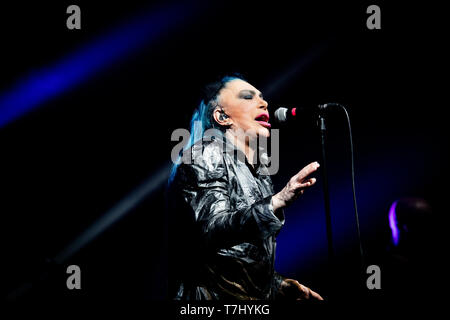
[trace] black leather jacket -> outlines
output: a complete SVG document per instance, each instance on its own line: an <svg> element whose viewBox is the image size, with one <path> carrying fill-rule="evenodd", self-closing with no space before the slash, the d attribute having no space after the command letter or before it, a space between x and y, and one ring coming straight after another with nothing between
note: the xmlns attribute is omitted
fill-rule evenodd
<svg viewBox="0 0 450 320"><path fill-rule="evenodd" d="M183 163L179 165L168 194L169 206L169 249L172 298L184 300L253 299L275 299L282 277L274 271L276 237L284 223L284 215L282 209L274 212L271 202L271 198L274 192L271 180L263 164L250 165L243 154L234 147L222 134L217 137L208 136L185 151L184 156L192 160L191 164Z"/></svg>

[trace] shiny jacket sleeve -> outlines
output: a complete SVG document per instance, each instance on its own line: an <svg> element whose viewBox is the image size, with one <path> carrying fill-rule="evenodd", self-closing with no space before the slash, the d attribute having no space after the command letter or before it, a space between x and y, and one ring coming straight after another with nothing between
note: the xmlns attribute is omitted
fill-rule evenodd
<svg viewBox="0 0 450 320"><path fill-rule="evenodd" d="M192 209L195 216L195 220L199 227L202 234L202 238L208 247L215 247L225 245L233 245L254 239L263 239L276 234L284 223L275 215L271 201L271 196L259 200L248 206L237 209L232 207L229 190L230 180L222 153L206 151L201 157L196 157L193 164L181 164L178 173L181 178L181 189L182 197Z"/></svg>
<svg viewBox="0 0 450 320"><path fill-rule="evenodd" d="M281 293L281 285L284 280L286 278L275 271L272 280L272 292L271 290L272 295L272 299L276 300L278 299L282 299L283 297L283 295Z"/></svg>

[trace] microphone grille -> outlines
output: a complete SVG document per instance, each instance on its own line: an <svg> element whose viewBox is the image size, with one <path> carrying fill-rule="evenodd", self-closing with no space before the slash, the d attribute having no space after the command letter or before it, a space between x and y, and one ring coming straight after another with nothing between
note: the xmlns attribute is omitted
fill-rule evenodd
<svg viewBox="0 0 450 320"><path fill-rule="evenodd" d="M288 109L283 107L279 107L274 113L275 118L280 122L285 122L287 119L287 113Z"/></svg>

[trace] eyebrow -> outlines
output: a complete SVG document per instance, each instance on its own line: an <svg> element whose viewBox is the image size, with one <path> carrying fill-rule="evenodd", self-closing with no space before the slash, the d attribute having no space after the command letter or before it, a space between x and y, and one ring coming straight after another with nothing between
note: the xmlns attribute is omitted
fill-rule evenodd
<svg viewBox="0 0 450 320"><path fill-rule="evenodd" d="M256 92L254 90L244 89L245 90L241 90L239 93L241 94L247 92L251 93L252 95L256 95ZM261 91L259 95L262 99L263 97L263 95Z"/></svg>

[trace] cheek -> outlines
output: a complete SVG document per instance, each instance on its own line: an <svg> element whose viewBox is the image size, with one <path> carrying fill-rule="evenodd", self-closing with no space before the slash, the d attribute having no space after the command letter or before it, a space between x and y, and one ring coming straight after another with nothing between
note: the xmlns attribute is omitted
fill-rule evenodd
<svg viewBox="0 0 450 320"><path fill-rule="evenodd" d="M229 106L229 109L230 115L234 116L237 118L244 119L248 119L250 118L251 110L255 108L251 103L243 101L241 102L242 101L239 102Z"/></svg>
<svg viewBox="0 0 450 320"><path fill-rule="evenodd" d="M248 130L256 130L259 134L260 125L256 122L254 118L255 111L255 105L253 101L238 101L240 102L235 104L229 105L229 114L233 120L235 126L245 131Z"/></svg>
<svg viewBox="0 0 450 320"><path fill-rule="evenodd" d="M255 121L254 120L251 115L251 114L250 110L247 110L243 108L235 111L231 116L235 121L238 125L247 127L254 126Z"/></svg>

